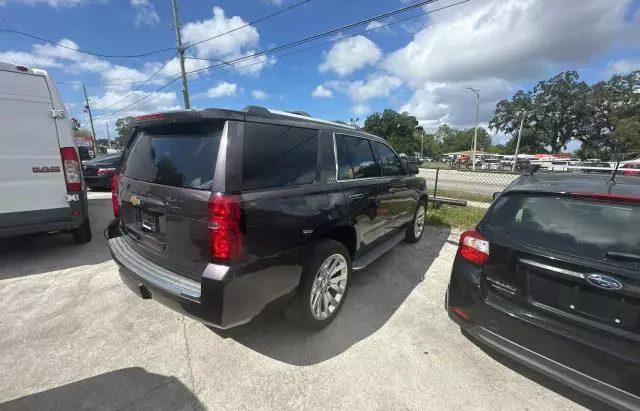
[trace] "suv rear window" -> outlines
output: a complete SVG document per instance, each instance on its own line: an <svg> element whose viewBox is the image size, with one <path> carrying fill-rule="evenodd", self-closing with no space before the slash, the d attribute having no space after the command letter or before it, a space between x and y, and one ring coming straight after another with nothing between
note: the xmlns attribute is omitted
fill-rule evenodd
<svg viewBox="0 0 640 411"><path fill-rule="evenodd" d="M244 128L243 148L242 185L243 190L251 190L271 188L277 188L295 185L309 184L314 181L316 172L318 143L317 136L318 130L278 125L246 122Z"/></svg>
<svg viewBox="0 0 640 411"><path fill-rule="evenodd" d="M146 128L140 131L136 137L127 155L124 175L137 180L169 186L210 190L212 183L219 145L224 122L207 122L176 124L165 124Z"/></svg>
<svg viewBox="0 0 640 411"><path fill-rule="evenodd" d="M640 212L640 205L616 203L567 197L508 195L500 199L487 221L488 226L504 233L521 242L564 253L591 259L602 260L606 252L613 251L632 254L640 254Z"/></svg>

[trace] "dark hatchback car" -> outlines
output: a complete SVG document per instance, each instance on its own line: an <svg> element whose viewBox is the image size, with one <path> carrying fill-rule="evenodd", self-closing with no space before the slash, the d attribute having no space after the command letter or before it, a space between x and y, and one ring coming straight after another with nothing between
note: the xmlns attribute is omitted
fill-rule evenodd
<svg viewBox="0 0 640 411"><path fill-rule="evenodd" d="M114 175L117 173L122 153L118 153L116 154L109 154L85 161L82 164L84 181L87 186L93 189L109 189L111 186L111 181Z"/></svg>
<svg viewBox="0 0 640 411"><path fill-rule="evenodd" d="M341 124L258 107L250 107L242 111L213 109L155 114L137 118L134 133L124 153L122 168L113 191L116 218L107 229L111 254L120 267L122 280L141 297L155 299L170 307L216 327L225 328L246 322L268 308L283 307L288 318L300 326L317 329L328 325L340 311L349 290L352 272L362 269L401 241L417 242L423 234L426 210L425 180L415 176L418 168L404 165L384 140Z"/></svg>
<svg viewBox="0 0 640 411"><path fill-rule="evenodd" d="M640 182L633 178L618 176L615 183L607 182L611 177L592 175L534 175L520 177L498 196L476 229L462 234L454 263L446 300L449 316L473 338L548 376L618 408L633 409L640 407Z"/></svg>

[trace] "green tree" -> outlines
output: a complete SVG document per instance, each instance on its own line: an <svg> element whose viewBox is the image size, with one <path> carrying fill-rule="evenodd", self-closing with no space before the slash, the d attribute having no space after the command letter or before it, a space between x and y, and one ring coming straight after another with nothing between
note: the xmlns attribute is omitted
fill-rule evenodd
<svg viewBox="0 0 640 411"><path fill-rule="evenodd" d="M383 138L389 140L393 137L408 138L412 138L414 132L419 126L417 119L406 112L400 113L390 109L386 109L381 113L376 112L367 117L364 123L364 129L365 131Z"/></svg>
<svg viewBox="0 0 640 411"><path fill-rule="evenodd" d="M115 139L115 143L120 147L124 147L127 143L133 131L133 125L134 117L125 117L117 120L115 126L116 124L116 131L117 135Z"/></svg>
<svg viewBox="0 0 640 411"><path fill-rule="evenodd" d="M579 81L579 75L574 71L567 71L559 74L548 80L540 81L531 91L527 92L520 90L514 94L511 100L503 100L497 103L493 119L489 122L490 128L510 134L516 134L523 116L525 116L525 128L534 130L533 136L540 140L535 146L550 147L550 151L555 154L560 152L570 140L582 138L587 132L589 114L587 98L590 88L585 82Z"/></svg>
<svg viewBox="0 0 640 411"><path fill-rule="evenodd" d="M529 128L524 128L518 153L525 154L547 153L547 150L544 144L544 140L539 137L533 129ZM505 145L505 154L514 154L517 142L517 132Z"/></svg>

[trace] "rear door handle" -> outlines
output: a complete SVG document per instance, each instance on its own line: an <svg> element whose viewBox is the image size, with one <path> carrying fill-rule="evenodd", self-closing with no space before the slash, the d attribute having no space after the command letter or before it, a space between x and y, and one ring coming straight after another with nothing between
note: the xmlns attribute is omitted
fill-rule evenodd
<svg viewBox="0 0 640 411"><path fill-rule="evenodd" d="M352 200L362 199L364 196L364 194L360 193L355 193L357 194L352 194L348 197Z"/></svg>

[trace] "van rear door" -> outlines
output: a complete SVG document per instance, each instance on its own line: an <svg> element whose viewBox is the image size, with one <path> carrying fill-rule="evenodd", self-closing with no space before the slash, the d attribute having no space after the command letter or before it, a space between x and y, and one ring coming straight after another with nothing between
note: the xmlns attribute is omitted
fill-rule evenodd
<svg viewBox="0 0 640 411"><path fill-rule="evenodd" d="M50 93L44 76L25 72L13 71L0 67L0 110L3 120L0 134L0 214L39 210L46 210L68 208L67 193L59 143L55 121L52 114L53 107Z"/></svg>

